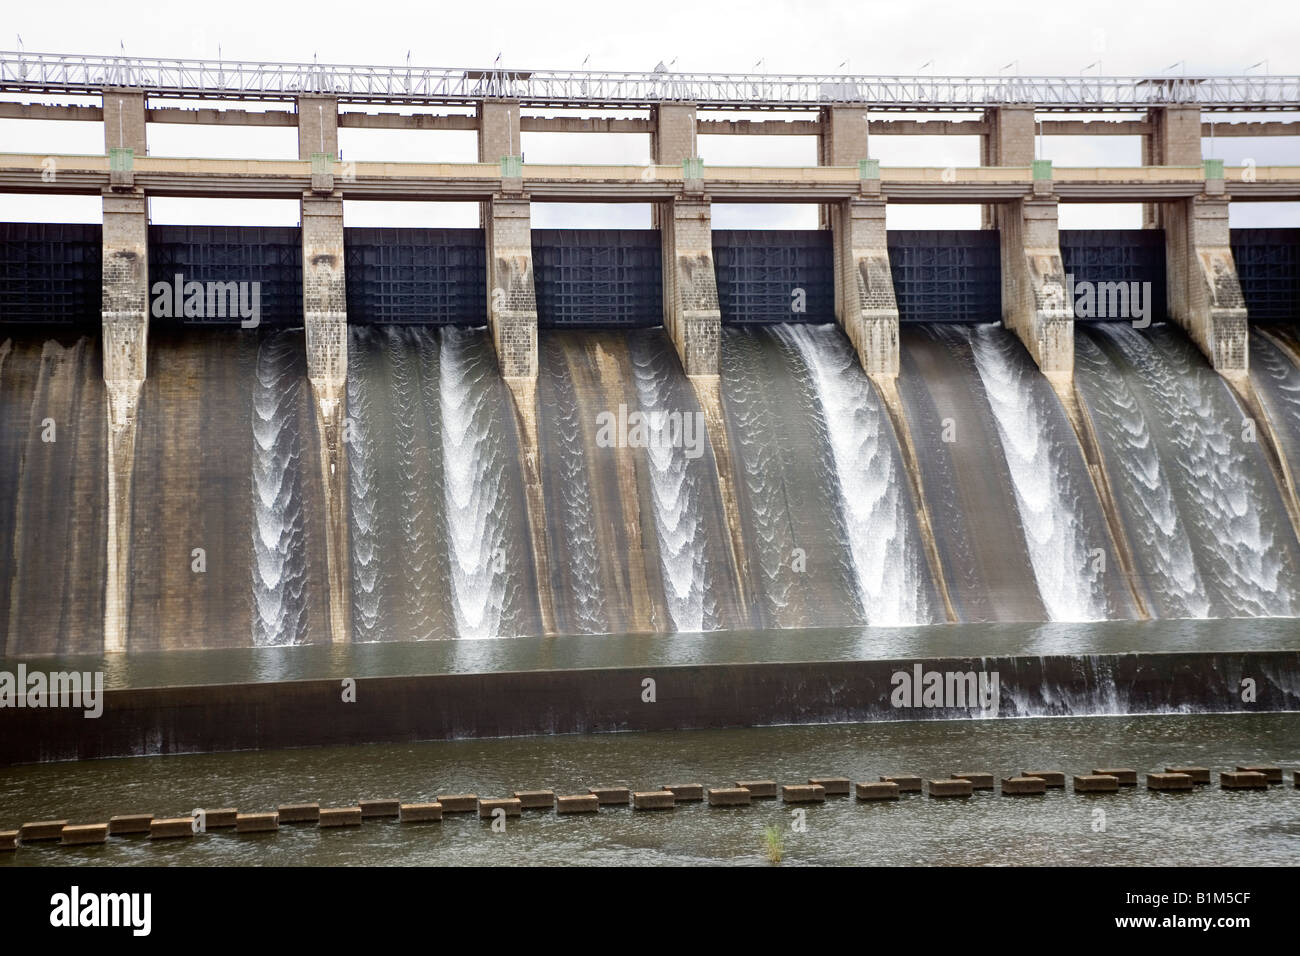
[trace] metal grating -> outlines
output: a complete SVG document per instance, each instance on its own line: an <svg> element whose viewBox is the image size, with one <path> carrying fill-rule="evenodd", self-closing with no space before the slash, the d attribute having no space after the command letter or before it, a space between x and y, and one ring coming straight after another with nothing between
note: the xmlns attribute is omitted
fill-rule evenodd
<svg viewBox="0 0 1300 956"><path fill-rule="evenodd" d="M988 322L1001 320L1001 283L999 233L995 230L892 230L886 235L895 293L902 322Z"/></svg>
<svg viewBox="0 0 1300 956"><path fill-rule="evenodd" d="M1253 321L1276 321L1293 322L1300 318L1300 228L1256 228L1252 229L1231 229L1230 242L1249 318Z"/></svg>
<svg viewBox="0 0 1300 956"><path fill-rule="evenodd" d="M344 228L345 266L349 322L357 324L412 324L480 326L486 324L486 260L484 231L478 228Z"/></svg>
<svg viewBox="0 0 1300 956"><path fill-rule="evenodd" d="M719 301L724 324L761 325L791 322L810 323L834 322L834 277L832 235L829 230L715 230L712 239ZM799 297L796 290L802 290L803 312L793 311Z"/></svg>
<svg viewBox="0 0 1300 956"><path fill-rule="evenodd" d="M262 326L289 326L302 324L302 264L301 231L298 227L267 227L156 225L149 227L149 274L151 307L155 302L154 286L161 281L173 287L179 274L182 282L221 283L259 283L260 321ZM151 318L152 322L192 325L227 325L240 323L240 316L159 317L155 314Z"/></svg>
<svg viewBox="0 0 1300 956"><path fill-rule="evenodd" d="M1150 283L1145 288L1151 296L1149 319L1153 322L1166 321L1167 315L1166 248L1164 231L1158 229L1134 230L1060 230L1059 241L1066 276L1072 276L1076 287L1075 302L1079 301L1078 282L1102 283L1131 282ZM1119 315L1103 317L1077 315L1080 321L1128 320L1135 317Z"/></svg>
<svg viewBox="0 0 1300 956"><path fill-rule="evenodd" d="M659 230L534 230L531 236L539 326L543 328L604 327L641 327L662 325L662 291L661 238Z"/></svg>
<svg viewBox="0 0 1300 956"><path fill-rule="evenodd" d="M22 223L2 222L0 226L0 323L75 324L98 324L100 320L102 276L102 227L96 224Z"/></svg>

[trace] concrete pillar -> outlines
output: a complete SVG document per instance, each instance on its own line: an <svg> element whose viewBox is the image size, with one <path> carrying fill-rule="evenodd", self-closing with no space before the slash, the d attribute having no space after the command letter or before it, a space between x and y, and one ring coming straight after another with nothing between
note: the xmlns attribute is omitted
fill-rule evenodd
<svg viewBox="0 0 1300 956"><path fill-rule="evenodd" d="M663 252L664 324L688 376L717 376L719 371L721 319L711 242L711 208L707 197L682 196L661 204L658 210Z"/></svg>
<svg viewBox="0 0 1300 956"><path fill-rule="evenodd" d="M329 95L304 94L297 97L299 160L310 160L313 154L322 153L338 158L338 118L337 97Z"/></svg>
<svg viewBox="0 0 1300 956"><path fill-rule="evenodd" d="M819 115L818 164L822 166L856 167L860 161L868 158L867 110L862 107L843 105L822 107ZM832 228L834 215L830 205L823 204L819 208L819 228Z"/></svg>
<svg viewBox="0 0 1300 956"><path fill-rule="evenodd" d="M680 165L685 159L697 157L697 105L692 103L661 103L651 107L651 161L657 165Z"/></svg>
<svg viewBox="0 0 1300 956"><path fill-rule="evenodd" d="M136 156L145 156L147 148L146 125L146 98L143 90L112 88L102 94L103 115L106 151L116 148L130 148Z"/></svg>
<svg viewBox="0 0 1300 956"><path fill-rule="evenodd" d="M521 156L520 106L518 100L495 99L480 101L477 105L478 133L478 161L482 163L498 163L503 156Z"/></svg>
<svg viewBox="0 0 1300 956"><path fill-rule="evenodd" d="M1051 191L1051 179L1036 179L1030 196L997 206L997 226L1000 232L1002 279L1002 308L1004 325L1016 333L1045 375L1059 384L1072 381L1074 348L1072 303L1067 299L1065 274L1060 249L1056 198Z"/></svg>
<svg viewBox="0 0 1300 956"><path fill-rule="evenodd" d="M342 199L336 195L324 198L307 193L302 200L303 286L303 307L309 380L315 402L319 452L326 509L326 549L330 640L336 643L350 641L350 570L347 513L347 456L343 438L346 401L347 351L346 289L344 267Z"/></svg>
<svg viewBox="0 0 1300 956"><path fill-rule="evenodd" d="M141 390L146 376L148 327L148 233L147 200L140 190L103 194L102 269L102 311L103 373L108 395L108 490L107 559L104 622L104 652L121 652L127 649L133 475L137 414Z"/></svg>
<svg viewBox="0 0 1300 956"><path fill-rule="evenodd" d="M899 368L899 313L895 298L886 241L886 204L882 198L863 198L842 201L830 206L834 253L836 318L855 348L863 369L873 377L896 378Z"/></svg>
<svg viewBox="0 0 1300 956"><path fill-rule="evenodd" d="M988 130L981 138L981 166L1030 166L1034 159L1035 115L1033 106L1005 106L985 110L984 121ZM984 205L982 217L982 229L998 228L996 206Z"/></svg>
<svg viewBox="0 0 1300 956"><path fill-rule="evenodd" d="M1142 137L1142 166L1200 166L1202 161L1201 142L1201 118L1199 106L1192 105L1155 108L1148 112L1149 132ZM1143 205L1143 228L1161 228L1163 223L1161 204L1148 203Z"/></svg>
<svg viewBox="0 0 1300 956"><path fill-rule="evenodd" d="M1161 204L1166 237L1168 306L1171 317L1184 328L1220 373L1245 378L1249 365L1247 314L1229 241L1228 198L1222 194L1207 194Z"/></svg>
<svg viewBox="0 0 1300 956"><path fill-rule="evenodd" d="M535 379L537 374L537 312L533 274L529 198L524 194L501 193L485 204L486 216L488 322L503 377Z"/></svg>

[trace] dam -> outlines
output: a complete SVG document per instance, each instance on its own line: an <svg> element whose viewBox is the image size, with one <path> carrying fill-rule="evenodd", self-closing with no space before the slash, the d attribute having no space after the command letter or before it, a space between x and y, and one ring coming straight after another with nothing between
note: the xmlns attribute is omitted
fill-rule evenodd
<svg viewBox="0 0 1300 956"><path fill-rule="evenodd" d="M1300 77L859 77L424 69L0 53L0 120L102 123L103 153L51 155L10 140L0 150L0 194L93 197L101 223L0 222L0 668L102 675L102 716L67 707L0 707L0 792L36 820L46 793L71 793L78 815L137 811L140 757L166 757L157 777L183 814L224 786L239 805L348 800L361 747L383 764L378 784L421 801L540 784L580 790L633 779L803 777L859 761L869 736L875 773L954 773L964 762L1077 767L1254 766L1291 758L1300 686L1300 219L1283 227L1231 227L1230 209L1262 202L1300 211L1300 165L1229 164L1203 153L1202 138L1300 136ZM296 159L152 156L149 132L162 125L297 129ZM339 153L345 129L466 131L476 138L477 162L352 161ZM650 150L637 166L527 163L524 133L641 134ZM151 199L280 199L298 203L297 226L153 223ZM816 166L711 165L700 157L699 136L815 136ZM995 709L890 705L892 674L994 675ZM476 228L351 225L343 204L370 201L477 203ZM888 166L872 155L873 136L978 136L979 166ZM1071 167L1040 158L1042 137L1140 137L1141 165ZM647 204L650 228L534 228L545 203ZM714 227L714 209L733 203L815 207L817 229ZM979 229L888 229L887 210L905 205L979 206ZM1142 204L1142 229L1062 228L1062 204ZM667 857L725 861L742 839L689 818L700 849ZM1176 843L1178 860L1217 863L1237 845L1222 836ZM837 863L885 838L874 833L818 852ZM190 859L221 863L247 853L196 841ZM1251 837L1266 862L1294 862L1284 844ZM571 838L549 831L543 858L564 861ZM453 839L419 858L481 852ZM1259 826L1285 829L1286 803L1274 803ZM159 862L163 851L111 848L133 862ZM1186 818L1210 826L1220 792ZM399 861L410 847L385 841L376 858ZM1175 824L1144 816L1143 840ZM990 836L981 862L1010 851ZM1033 825L1065 827L1057 807Z"/></svg>

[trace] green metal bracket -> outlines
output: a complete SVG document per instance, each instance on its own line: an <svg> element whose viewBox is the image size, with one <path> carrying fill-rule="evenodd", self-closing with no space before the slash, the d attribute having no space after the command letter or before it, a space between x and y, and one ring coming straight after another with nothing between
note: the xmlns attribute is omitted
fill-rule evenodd
<svg viewBox="0 0 1300 956"><path fill-rule="evenodd" d="M1053 177L1052 172L1052 162L1049 160L1032 160L1032 181L1051 181Z"/></svg>
<svg viewBox="0 0 1300 956"><path fill-rule="evenodd" d="M336 158L333 153L315 152L310 155L313 174L328 174L332 173Z"/></svg>
<svg viewBox="0 0 1300 956"><path fill-rule="evenodd" d="M121 172L133 170L134 154L133 148L110 148L108 151L109 155L110 171Z"/></svg>
<svg viewBox="0 0 1300 956"><path fill-rule="evenodd" d="M692 157L683 160L683 167L684 179L689 180L703 180L703 161L701 157Z"/></svg>
<svg viewBox="0 0 1300 956"><path fill-rule="evenodd" d="M1224 160L1220 159L1203 159L1204 176L1206 180L1224 180Z"/></svg>
<svg viewBox="0 0 1300 956"><path fill-rule="evenodd" d="M880 168L878 159L869 159L859 159L858 164L859 180L880 180Z"/></svg>
<svg viewBox="0 0 1300 956"><path fill-rule="evenodd" d="M502 179L518 179L522 178L522 156L502 156L500 160L501 172Z"/></svg>

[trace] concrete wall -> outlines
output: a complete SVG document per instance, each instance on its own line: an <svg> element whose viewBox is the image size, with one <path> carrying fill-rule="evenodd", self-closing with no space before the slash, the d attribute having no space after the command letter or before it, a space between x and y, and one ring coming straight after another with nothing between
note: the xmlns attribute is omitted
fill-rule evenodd
<svg viewBox="0 0 1300 956"><path fill-rule="evenodd" d="M134 150L136 156L144 156L147 151L146 122L146 97L142 91L130 89L110 89L103 94L103 115L106 149L117 148L129 148Z"/></svg>
<svg viewBox="0 0 1300 956"><path fill-rule="evenodd" d="M899 312L895 298L886 240L886 206L882 198L843 201L830 208L834 244L836 317L854 346L864 370L871 376L896 377L899 370Z"/></svg>
<svg viewBox="0 0 1300 956"><path fill-rule="evenodd" d="M506 378L535 379L537 374L537 312L533 268L529 201L526 196L503 194L484 204L487 251L487 295L489 324L502 374Z"/></svg>
<svg viewBox="0 0 1300 956"><path fill-rule="evenodd" d="M337 98L333 96L303 94L296 100L298 129L299 159L309 161L313 153L324 153L338 157L338 109Z"/></svg>
<svg viewBox="0 0 1300 956"><path fill-rule="evenodd" d="M1003 286L1003 323L1020 338L1044 374L1058 381L1070 381L1073 374L1074 339L1072 303L1067 299L1065 273L1060 251L1056 200L1050 193L1050 183L1035 183L1035 195L997 206L997 217L1000 234Z"/></svg>
<svg viewBox="0 0 1300 956"><path fill-rule="evenodd" d="M747 663L454 674L357 679L355 702L341 703L339 679L105 691L102 717L86 721L80 708L0 709L0 766L61 760L370 743L582 733L673 730L871 721L981 718L979 709L892 708L893 673L913 670L913 660ZM1300 652L1263 651L936 659L924 662L925 671L996 672L999 676L999 716L1062 715L1099 708L1116 713L1285 711L1300 709ZM1242 703L1238 683L1244 675L1260 680L1259 703ZM642 680L656 681L656 703L642 703Z"/></svg>
<svg viewBox="0 0 1300 956"><path fill-rule="evenodd" d="M522 154L520 108L518 100L493 99L481 101L477 104L478 134L478 162L497 163L504 156L518 156Z"/></svg>
<svg viewBox="0 0 1300 956"><path fill-rule="evenodd" d="M1168 303L1170 316L1183 327L1219 372L1229 375L1246 375L1249 357L1247 313L1230 246L1227 197L1206 195L1181 201L1162 204L1167 251Z"/></svg>
<svg viewBox="0 0 1300 956"><path fill-rule="evenodd" d="M696 128L697 109L695 104L679 103L661 103L651 108L651 158L654 163L660 165L680 165L682 161L696 156L697 142Z"/></svg>
<svg viewBox="0 0 1300 956"><path fill-rule="evenodd" d="M711 207L706 197L682 197L660 204L659 214L663 251L664 324L688 376L718 376L721 342L721 313L718 298L712 248Z"/></svg>

